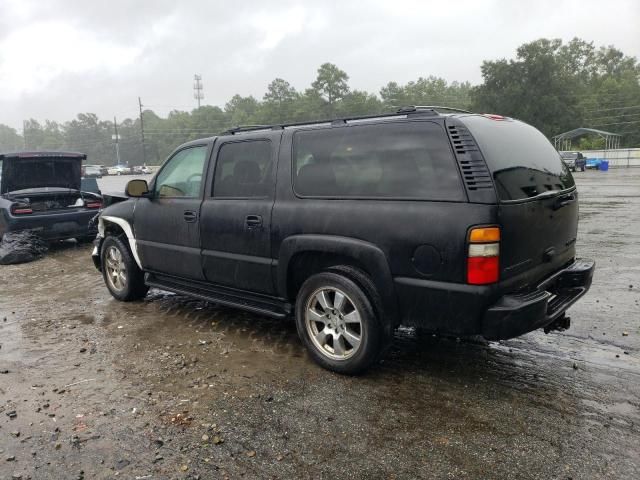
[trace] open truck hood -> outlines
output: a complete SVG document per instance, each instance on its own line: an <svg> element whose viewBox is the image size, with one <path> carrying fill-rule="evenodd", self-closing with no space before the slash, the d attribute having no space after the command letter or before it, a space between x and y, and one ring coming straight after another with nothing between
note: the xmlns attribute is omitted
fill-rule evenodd
<svg viewBox="0 0 640 480"><path fill-rule="evenodd" d="M0 184L0 194L28 189L49 188L66 188L80 191L81 185L81 162L86 159L86 154L71 152L17 152L0 154L1 171Z"/></svg>

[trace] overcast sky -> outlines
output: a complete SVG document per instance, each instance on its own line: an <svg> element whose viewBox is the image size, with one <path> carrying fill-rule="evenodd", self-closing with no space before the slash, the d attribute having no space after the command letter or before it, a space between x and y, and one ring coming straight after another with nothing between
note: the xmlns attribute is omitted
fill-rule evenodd
<svg viewBox="0 0 640 480"><path fill-rule="evenodd" d="M640 57L640 0L472 1L349 1L299 2L283 0L276 2L245 0L225 3L211 0L0 0L0 122L20 129L24 118L68 120L80 112L93 112L104 118L136 116L138 95L145 105L163 115L173 108L189 110L195 106L192 87L194 73L203 74L205 104L222 105L235 93L261 98L269 81L280 76L302 91L314 80L318 65L330 61L349 73L351 87L376 92L391 79L403 83L422 76L435 75L450 80L481 82L480 65L483 59L513 58L517 45L542 37L581 38L603 45L615 45L628 55Z"/></svg>

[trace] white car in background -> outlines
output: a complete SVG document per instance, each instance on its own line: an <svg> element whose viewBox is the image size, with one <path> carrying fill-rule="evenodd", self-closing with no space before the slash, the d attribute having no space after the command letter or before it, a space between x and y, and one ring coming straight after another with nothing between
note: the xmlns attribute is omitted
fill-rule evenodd
<svg viewBox="0 0 640 480"><path fill-rule="evenodd" d="M123 175L130 174L131 172L129 168L123 165L114 165L116 166L109 167L107 170L108 175Z"/></svg>
<svg viewBox="0 0 640 480"><path fill-rule="evenodd" d="M132 170L133 174L149 174L153 173L153 170L149 167L145 165L146 166L136 166L132 167Z"/></svg>

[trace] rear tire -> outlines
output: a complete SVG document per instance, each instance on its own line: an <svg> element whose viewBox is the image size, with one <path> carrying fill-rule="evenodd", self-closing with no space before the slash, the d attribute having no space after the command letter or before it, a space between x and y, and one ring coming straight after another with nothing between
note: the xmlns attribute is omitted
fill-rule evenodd
<svg viewBox="0 0 640 480"><path fill-rule="evenodd" d="M295 309L297 332L314 361L324 368L338 373L353 375L361 373L378 360L383 350L385 336L375 306L378 302L377 298L372 298L353 280L342 274L331 272L324 272L312 276L305 281L298 292Z"/></svg>
<svg viewBox="0 0 640 480"><path fill-rule="evenodd" d="M130 301L142 299L146 296L149 288L144 282L144 275L138 266L129 248L120 237L108 236L103 242L101 254L102 270L104 280L106 285L113 297L121 301Z"/></svg>

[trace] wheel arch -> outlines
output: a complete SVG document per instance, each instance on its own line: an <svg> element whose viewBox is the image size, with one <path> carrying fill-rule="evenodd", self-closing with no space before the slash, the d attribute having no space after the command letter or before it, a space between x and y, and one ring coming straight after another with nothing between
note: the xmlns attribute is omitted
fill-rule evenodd
<svg viewBox="0 0 640 480"><path fill-rule="evenodd" d="M126 219L114 216L107 216L101 215L99 218L98 231L99 229L99 235L105 238L110 232L114 234L126 236L128 244L135 261L140 269L142 269L142 265L137 250L137 245L132 226Z"/></svg>
<svg viewBox="0 0 640 480"><path fill-rule="evenodd" d="M281 244L278 262L276 285L279 294L290 301L294 300L301 285L309 276L339 265L351 266L367 274L373 283L381 300L384 316L395 324L399 318L397 302L392 277L386 256L382 250L374 244L353 238L336 236L320 235L297 235L285 239Z"/></svg>

